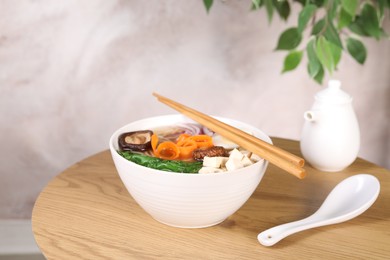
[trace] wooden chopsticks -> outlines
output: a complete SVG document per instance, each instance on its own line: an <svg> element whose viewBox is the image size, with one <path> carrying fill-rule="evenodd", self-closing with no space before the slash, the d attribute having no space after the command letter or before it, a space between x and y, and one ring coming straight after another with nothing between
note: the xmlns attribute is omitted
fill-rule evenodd
<svg viewBox="0 0 390 260"><path fill-rule="evenodd" d="M263 158L271 163L288 172L301 179L305 177L306 173L303 167L304 165L304 159L301 158L275 146L268 143L245 132L220 121L207 115L167 98L155 93L152 94L161 102L182 113L195 121L217 133L231 141Z"/></svg>

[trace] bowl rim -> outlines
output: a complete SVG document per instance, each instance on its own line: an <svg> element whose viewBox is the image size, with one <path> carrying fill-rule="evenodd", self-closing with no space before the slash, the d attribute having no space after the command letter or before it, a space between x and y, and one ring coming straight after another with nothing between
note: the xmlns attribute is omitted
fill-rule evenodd
<svg viewBox="0 0 390 260"><path fill-rule="evenodd" d="M247 170L256 166L261 163L265 163L266 167L268 162L263 158L255 163L249 166L244 167L233 171L202 174L194 173L182 173L166 171L150 168L137 164L128 160L121 156L113 145L114 139L130 125L138 123L144 121L156 119L160 120L164 118L174 118L176 117L181 120L185 119L185 120L189 122L193 122L199 124L195 121L184 115L180 114L165 114L156 116L148 117L133 121L124 125L123 125L113 132L109 140L109 148L112 156L117 158L126 164L138 168L139 166L141 170L148 169L150 174L154 173L163 174L181 176L214 176L230 174L238 174L247 172ZM267 140L261 139L271 144L273 144L272 140L269 135L268 135L258 128L254 126L241 121L225 117L211 115L215 118L221 120L226 120L243 125L250 128L255 129L263 135Z"/></svg>

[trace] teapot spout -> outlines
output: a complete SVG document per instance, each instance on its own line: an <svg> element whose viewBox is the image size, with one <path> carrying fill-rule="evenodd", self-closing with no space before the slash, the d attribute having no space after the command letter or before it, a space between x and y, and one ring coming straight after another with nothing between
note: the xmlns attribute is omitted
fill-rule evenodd
<svg viewBox="0 0 390 260"><path fill-rule="evenodd" d="M318 112L314 111L306 111L304 114L304 119L309 122L314 122L318 120Z"/></svg>

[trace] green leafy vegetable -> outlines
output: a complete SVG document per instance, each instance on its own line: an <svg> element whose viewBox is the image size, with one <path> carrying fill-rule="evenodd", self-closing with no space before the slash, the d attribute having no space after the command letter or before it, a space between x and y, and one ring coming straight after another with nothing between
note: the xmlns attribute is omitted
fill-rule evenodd
<svg viewBox="0 0 390 260"><path fill-rule="evenodd" d="M188 162L172 160L165 160L158 158L145 155L128 151L118 151L118 153L126 159L135 163L146 167L164 171L183 173L197 173L202 167L202 162Z"/></svg>

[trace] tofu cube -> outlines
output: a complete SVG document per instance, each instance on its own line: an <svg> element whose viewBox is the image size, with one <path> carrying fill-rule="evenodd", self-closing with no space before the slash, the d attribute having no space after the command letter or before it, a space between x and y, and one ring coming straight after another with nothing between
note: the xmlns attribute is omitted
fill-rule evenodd
<svg viewBox="0 0 390 260"><path fill-rule="evenodd" d="M205 156L203 160L203 166L206 167L222 168L225 164L228 159L227 157L211 157Z"/></svg>
<svg viewBox="0 0 390 260"><path fill-rule="evenodd" d="M250 159L245 155L241 161L244 166L245 167L253 164L252 160Z"/></svg>
<svg viewBox="0 0 390 260"><path fill-rule="evenodd" d="M244 155L237 149L234 149L230 152L229 159L233 159L242 160L242 159Z"/></svg>
<svg viewBox="0 0 390 260"><path fill-rule="evenodd" d="M226 163L225 165L228 171L232 171L238 169L245 167L244 166L241 160L242 159L233 158L229 158L229 159Z"/></svg>
<svg viewBox="0 0 390 260"><path fill-rule="evenodd" d="M255 154L252 154L250 158L253 162L257 162L261 160L262 158L259 156Z"/></svg>
<svg viewBox="0 0 390 260"><path fill-rule="evenodd" d="M245 150L240 150L240 151L243 155L248 157L249 158L251 157L249 156L253 153L252 152Z"/></svg>

